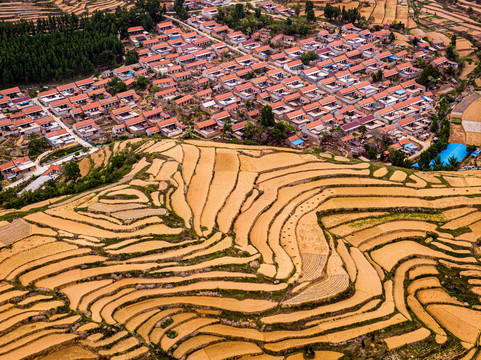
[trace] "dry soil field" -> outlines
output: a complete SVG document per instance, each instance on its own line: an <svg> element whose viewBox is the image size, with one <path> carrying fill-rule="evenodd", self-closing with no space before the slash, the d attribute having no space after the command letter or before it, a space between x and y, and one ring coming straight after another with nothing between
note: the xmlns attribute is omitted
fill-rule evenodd
<svg viewBox="0 0 481 360"><path fill-rule="evenodd" d="M481 268L478 259L481 222L480 173L421 174L422 179L390 167L380 170L370 164L338 161L281 149L252 149L218 143L194 141L150 141L116 144L104 154L135 146L143 158L121 182L47 205L40 204L0 217L0 341L0 359L164 359L168 355L181 360L266 359L339 359L349 352L349 359L432 359L435 352L445 359L478 359L481 324L480 284Z"/></svg>
<svg viewBox="0 0 481 360"><path fill-rule="evenodd" d="M0 3L0 20L9 21L17 21L21 19L35 21L39 18L46 18L49 16L61 15L63 13L74 13L79 16L83 15L87 13L91 14L97 10L104 12L111 12L115 10L117 6L132 6L129 1L121 0L46 0L34 1L27 0L23 1L5 1Z"/></svg>

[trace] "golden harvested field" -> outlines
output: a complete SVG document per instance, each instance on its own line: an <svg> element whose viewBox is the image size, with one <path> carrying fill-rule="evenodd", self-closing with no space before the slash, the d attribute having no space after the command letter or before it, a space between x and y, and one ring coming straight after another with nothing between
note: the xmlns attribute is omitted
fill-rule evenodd
<svg viewBox="0 0 481 360"><path fill-rule="evenodd" d="M162 353L176 359L300 360L312 346L312 359L339 359L348 351L357 359L369 357L390 359L395 354L422 359L411 349L426 348L445 343L447 353L478 347L481 319L479 295L481 267L474 244L481 237L480 176L476 173L408 173L386 167L378 170L373 165L272 148L249 148L228 144L194 141L179 143L173 140L141 140L137 153L154 155L140 160L132 174L117 184L53 204L48 203L24 211L6 213L0 220L0 359L155 359ZM91 160L98 166L105 166L107 158L130 145L126 141L101 150ZM371 344L372 335L377 339L367 354L360 341ZM446 187L434 188L430 185L442 182ZM452 292L452 288L462 286L463 291Z"/></svg>
<svg viewBox="0 0 481 360"><path fill-rule="evenodd" d="M376 4L374 9L371 15L374 24L382 24L385 14L386 0L382 0L380 1L376 1Z"/></svg>

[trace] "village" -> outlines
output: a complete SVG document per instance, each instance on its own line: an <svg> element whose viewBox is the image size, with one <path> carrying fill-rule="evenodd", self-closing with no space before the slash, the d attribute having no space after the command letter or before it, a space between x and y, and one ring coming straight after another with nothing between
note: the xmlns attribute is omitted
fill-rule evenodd
<svg viewBox="0 0 481 360"><path fill-rule="evenodd" d="M142 26L128 28L128 47L138 55L138 61L85 79L38 92L36 97L17 87L0 91L0 130L2 139L15 138L43 137L54 150L80 145L88 148L121 137L159 136L168 137L193 137L226 141L254 143L245 133L246 128L258 126L263 108L270 107L276 123L284 121L290 125L284 144L296 149L321 148L344 156L377 159L378 152L372 157L365 153L368 148L376 149L383 159L389 152L378 143L388 143L390 148L404 152L407 158L414 158L429 145L432 138L430 127L437 96L416 81L422 70L420 63L433 65L443 73L458 68L457 63L439 55L440 45L431 43L418 36L417 45L411 49L392 42L392 32L386 27L377 31L363 30L349 24L338 27L326 23L314 36L303 38L281 34L273 35L264 28L248 36L216 21L217 6L208 6L183 22L174 19L157 24L154 33L147 33ZM38 164L27 156L20 156L0 165L4 179L15 180L36 169ZM271 1L257 3L266 13L287 17L292 10Z"/></svg>

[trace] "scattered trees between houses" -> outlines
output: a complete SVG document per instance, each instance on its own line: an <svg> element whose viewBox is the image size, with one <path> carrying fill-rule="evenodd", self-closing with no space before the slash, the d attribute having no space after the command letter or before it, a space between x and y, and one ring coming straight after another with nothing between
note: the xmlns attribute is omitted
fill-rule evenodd
<svg viewBox="0 0 481 360"><path fill-rule="evenodd" d="M272 110L272 106L266 105L261 109L261 113L260 124L265 127L275 126L275 119L274 114Z"/></svg>
<svg viewBox="0 0 481 360"><path fill-rule="evenodd" d="M132 50L128 51L125 57L125 65L129 65L137 63L139 58L138 55L139 54L135 51Z"/></svg>
<svg viewBox="0 0 481 360"><path fill-rule="evenodd" d="M428 64L422 71L418 77L416 81L420 84L426 86L426 88L432 88L437 82L441 74L438 68L437 67L432 65L433 64Z"/></svg>
<svg viewBox="0 0 481 360"><path fill-rule="evenodd" d="M250 13L245 11L243 4L235 4L237 5L223 6L217 6L218 12L216 19L220 24L226 25L237 31L241 31L249 36L262 28L270 29L272 34L282 33L286 35L296 35L305 36L314 30L314 26L310 26L309 23L305 17L294 18L288 17L284 20L278 20L273 17L263 13L261 9L255 11Z"/></svg>
<svg viewBox="0 0 481 360"><path fill-rule="evenodd" d="M383 76L384 76L383 72L380 68L377 72L372 74L372 78L373 82L379 82L383 80Z"/></svg>
<svg viewBox="0 0 481 360"><path fill-rule="evenodd" d="M65 164L64 169L65 175L67 180L70 180L74 181L80 177L81 175L79 166L77 162L73 161L70 161Z"/></svg>
<svg viewBox="0 0 481 360"><path fill-rule="evenodd" d="M304 65L309 65L310 61L316 60L319 57L316 52L312 51L307 51L309 52L305 52L301 55L300 59Z"/></svg>

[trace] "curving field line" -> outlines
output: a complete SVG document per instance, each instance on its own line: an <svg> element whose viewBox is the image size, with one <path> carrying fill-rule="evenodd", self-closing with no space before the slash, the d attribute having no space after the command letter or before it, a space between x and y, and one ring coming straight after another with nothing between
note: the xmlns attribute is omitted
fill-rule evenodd
<svg viewBox="0 0 481 360"><path fill-rule="evenodd" d="M349 348L354 358L366 357L359 342L377 338L372 355L381 357L415 343L422 347L433 346L432 342L443 343L451 353L458 353L453 343L478 349L481 311L472 296L480 293L481 266L477 254L481 230L479 177L470 173L408 173L342 158L288 151L209 142L148 139L135 151L147 154L126 178L111 186L94 190L54 205L33 206L15 222L4 220L0 229L7 235L19 230L0 251L0 359L25 359L41 355L88 358L135 359L162 353L177 359L299 359L312 347L315 359L338 358ZM466 302L463 294L444 287L448 279L467 290L471 297ZM113 151L133 151L128 142L114 144ZM382 177L393 173L390 180Z"/></svg>

